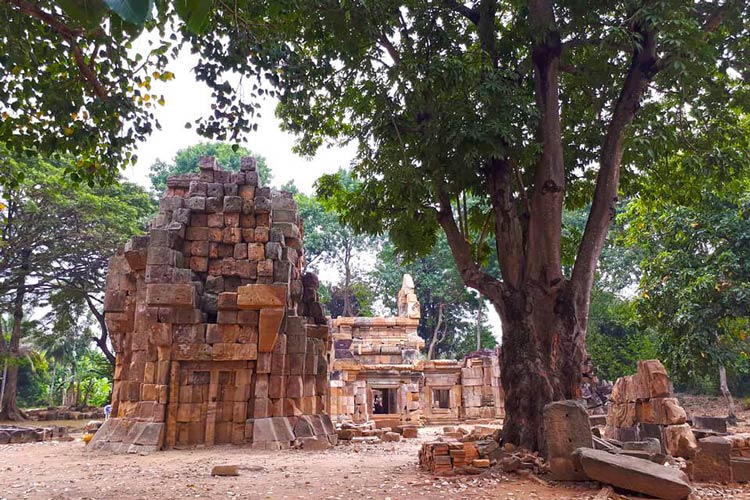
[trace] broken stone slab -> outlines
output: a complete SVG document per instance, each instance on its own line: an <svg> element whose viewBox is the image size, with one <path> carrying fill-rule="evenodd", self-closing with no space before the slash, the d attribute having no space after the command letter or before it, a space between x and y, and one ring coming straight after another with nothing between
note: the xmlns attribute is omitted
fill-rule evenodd
<svg viewBox="0 0 750 500"><path fill-rule="evenodd" d="M567 400L549 403L544 408L544 433L547 446L547 456L552 476L555 480L564 480L569 481L586 480L585 474L575 466L571 454L578 448L593 448L590 420L585 407L581 402L574 400Z"/></svg>
<svg viewBox="0 0 750 500"><path fill-rule="evenodd" d="M647 438L641 441L631 441L622 443L623 450L630 450L645 451L651 453L661 453L661 444L659 440L654 438Z"/></svg>
<svg viewBox="0 0 750 500"><path fill-rule="evenodd" d="M659 453L654 453L649 451L643 450L623 450L616 451L617 454L629 456L640 459L647 460L660 465L665 463L667 459L665 454Z"/></svg>
<svg viewBox="0 0 750 500"><path fill-rule="evenodd" d="M596 436L592 436L593 445L595 449L606 451L613 453L617 452L621 448L611 443L607 440L600 438Z"/></svg>
<svg viewBox="0 0 750 500"><path fill-rule="evenodd" d="M575 460L588 478L620 488L645 494L665 500L684 500L693 492L687 476L681 471L629 456L611 454L605 451L583 448L579 448L574 453Z"/></svg>

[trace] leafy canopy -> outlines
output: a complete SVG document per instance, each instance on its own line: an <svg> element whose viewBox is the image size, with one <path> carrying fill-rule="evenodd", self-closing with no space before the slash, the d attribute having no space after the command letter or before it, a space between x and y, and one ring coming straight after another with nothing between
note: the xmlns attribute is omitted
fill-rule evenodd
<svg viewBox="0 0 750 500"><path fill-rule="evenodd" d="M718 366L739 367L747 364L750 309L750 198L745 194L727 197L705 192L699 200L685 206L669 201L653 204L641 199L632 202L627 212L628 230L626 243L639 247L643 257L640 265L642 272L637 309L641 322L655 329L659 335L661 352L671 371L684 380L715 373Z"/></svg>
<svg viewBox="0 0 750 500"><path fill-rule="evenodd" d="M525 4L516 2L479 2L473 12L488 6L495 30L473 23L469 9L456 2L379 2L357 3L280 1L269 3L252 2L234 13L217 8L211 32L192 40L202 59L201 65L220 72L230 67L242 73L265 77L277 90L281 103L277 111L288 129L300 134L299 149L309 154L328 141L355 141L359 148L354 172L363 180L354 194L343 200L341 208L356 229L375 233L389 231L400 250L423 254L435 242L438 228L434 213L439 190L455 199L466 191L483 197L489 187L481 169L488 157L511 157L517 169L515 190L521 205L524 189L536 190L534 175L540 149L535 137L540 112L535 101L530 42L537 38ZM743 62L750 53L750 41L744 21L750 14L744 2L730 2L719 12L713 2L674 0L661 2L568 0L554 3L563 51L560 102L563 111L561 137L565 155L567 204L583 207L593 190L604 129L630 63L629 53L642 42L639 26L658 33L660 68L629 132L623 172L623 189L635 188L630 179L646 170L661 168L655 161L667 151L686 150L676 173L697 168L695 158L710 158L712 162L700 162L710 175L724 178L748 167L743 143L734 141L745 133L750 97ZM331 186L322 183L322 194L331 195Z"/></svg>
<svg viewBox="0 0 750 500"><path fill-rule="evenodd" d="M153 111L170 97L154 91L155 83L173 80L176 75L168 70L169 64L178 54L182 43L205 32L217 9L226 7L210 0L7 0L0 3L0 12L4 19L0 31L0 139L16 155L45 155L70 154L77 159L66 166L67 175L74 180L109 182L117 180L119 167L138 161L135 152L138 144L160 127ZM212 89L215 100L212 114L185 125L189 128L196 124L198 133L212 139L237 141L245 133L256 128L257 97L266 91L256 88L244 89L242 99L234 95L236 83L230 74L200 65L195 70L196 78ZM1 179L2 184L15 184L23 178L24 171L13 170Z"/></svg>

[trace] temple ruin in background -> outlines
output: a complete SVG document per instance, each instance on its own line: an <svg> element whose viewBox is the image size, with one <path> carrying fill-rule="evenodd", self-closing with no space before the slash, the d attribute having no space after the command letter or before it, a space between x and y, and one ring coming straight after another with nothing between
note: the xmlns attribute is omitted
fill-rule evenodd
<svg viewBox="0 0 750 500"><path fill-rule="evenodd" d="M332 354L329 411L334 420L362 423L372 419L380 426L392 426L408 422L449 423L467 419L492 419L504 416L498 352L489 350L478 351L461 360L423 360L420 353L425 341L417 334L421 313L411 276L405 275L397 297L398 316L392 317L339 317L331 321Z"/></svg>

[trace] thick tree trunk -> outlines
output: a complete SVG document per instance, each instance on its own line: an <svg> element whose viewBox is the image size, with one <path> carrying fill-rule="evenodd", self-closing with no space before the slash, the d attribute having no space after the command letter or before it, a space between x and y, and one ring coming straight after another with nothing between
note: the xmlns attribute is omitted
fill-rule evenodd
<svg viewBox="0 0 750 500"><path fill-rule="evenodd" d="M427 359L430 360L434 359L435 354L435 350L440 340L440 329L442 324L443 318L443 313L445 305L444 303L440 303L438 307L438 315L437 320L430 343L428 350Z"/></svg>
<svg viewBox="0 0 750 500"><path fill-rule="evenodd" d="M16 284L16 295L14 300L13 325L7 353L8 367L0 413L0 420L13 420L17 421L26 419L23 413L17 406L17 392L18 382L20 341L22 333L22 323L24 315L23 307L26 289L26 277L29 271L30 250L24 248L21 252L21 265Z"/></svg>
<svg viewBox="0 0 750 500"><path fill-rule="evenodd" d="M501 367L501 378L505 395L505 405L504 440L534 450L545 450L544 432L542 419L544 406L553 401L580 397L580 387L583 363L586 357L585 334L580 325L574 306L575 302L568 286L557 289L527 285L523 289L512 293L498 310L503 321L503 335Z"/></svg>
<svg viewBox="0 0 750 500"><path fill-rule="evenodd" d="M723 396L726 398L728 407L728 413L727 420L731 423L736 425L737 419L735 412L735 408L733 398L730 392L728 387L726 373L726 369L724 365L720 365L719 369L720 385L720 390Z"/></svg>

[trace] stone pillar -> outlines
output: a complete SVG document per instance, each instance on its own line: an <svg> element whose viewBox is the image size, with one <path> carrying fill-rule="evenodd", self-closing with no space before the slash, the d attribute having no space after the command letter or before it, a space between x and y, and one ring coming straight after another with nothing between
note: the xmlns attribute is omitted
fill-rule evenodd
<svg viewBox="0 0 750 500"><path fill-rule="evenodd" d="M575 466L572 455L577 448L592 448L592 441L591 428L587 411L581 402L574 400L564 400L550 403L544 407L544 432L547 448L547 459L549 463L552 476L555 480L576 481L584 481L588 479L584 473Z"/></svg>

